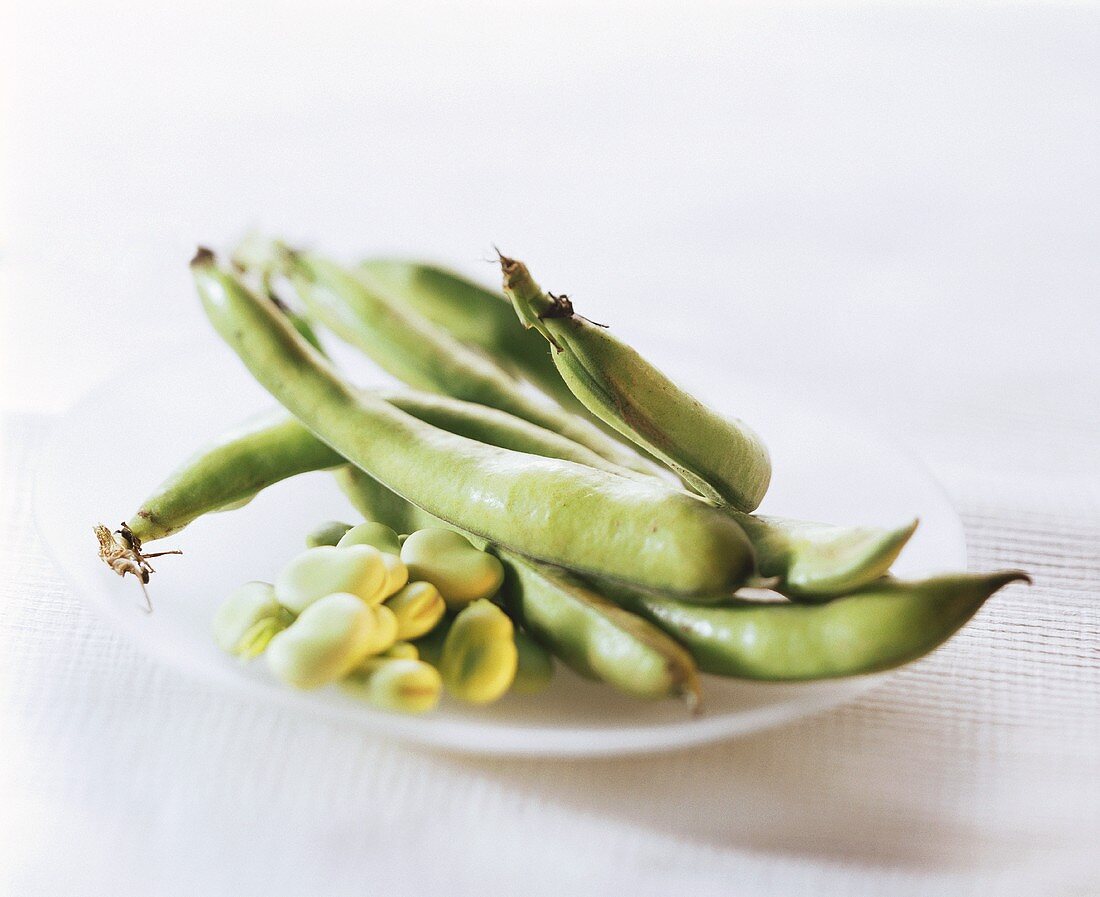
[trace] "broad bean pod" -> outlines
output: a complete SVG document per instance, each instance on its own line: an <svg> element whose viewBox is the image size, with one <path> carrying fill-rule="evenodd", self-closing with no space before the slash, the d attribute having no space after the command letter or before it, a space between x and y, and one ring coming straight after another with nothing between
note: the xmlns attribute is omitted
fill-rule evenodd
<svg viewBox="0 0 1100 897"><path fill-rule="evenodd" d="M657 627L610 601L566 572L539 564L503 551L498 551L507 571L503 591L506 609L533 635L574 670L585 676L603 681L622 691L642 698L683 697L694 707L700 698L696 663L689 652Z"/></svg>
<svg viewBox="0 0 1100 897"><path fill-rule="evenodd" d="M335 472L338 484L358 511L367 519L392 521L394 529L407 533L439 524L437 519L408 503L331 450L292 416L281 410L232 431L195 456L146 500L128 524L140 539L149 541L178 531L200 515L251 499L258 490L293 475L343 464ZM727 509L753 543L760 577L779 579L773 588L799 601L826 600L872 582L886 572L912 534L916 522L896 529L836 526L770 516L753 516ZM511 415L459 400L411 391L373 393L399 408L435 426L496 446L587 464L635 477L635 473L618 468L581 446Z"/></svg>
<svg viewBox="0 0 1100 897"><path fill-rule="evenodd" d="M355 509L367 520L384 523L400 533L407 534L439 523L438 519L405 500L367 473L351 464L347 464L333 473L339 487Z"/></svg>
<svg viewBox="0 0 1100 897"><path fill-rule="evenodd" d="M730 510L755 547L759 577L779 580L771 587L794 600L802 602L824 601L856 590L885 575L917 528L917 520L893 529L865 526L843 526L767 516L754 516Z"/></svg>
<svg viewBox="0 0 1100 897"><path fill-rule="evenodd" d="M549 650L530 636L525 630L517 629L515 633L515 641L518 657L516 674L511 690L517 694L530 695L541 693L551 684L554 670L553 657Z"/></svg>
<svg viewBox="0 0 1100 897"><path fill-rule="evenodd" d="M650 589L689 595L733 591L752 573L754 560L748 538L732 518L701 500L659 484L631 480L583 465L496 448L432 427L382 401L353 389L267 302L259 300L232 275L217 266L210 252L199 252L191 267L208 318L258 381L323 441L397 494L447 523L519 554Z"/></svg>
<svg viewBox="0 0 1100 897"><path fill-rule="evenodd" d="M157 488L127 522L132 532L143 541L151 541L176 533L202 515L245 503L263 489L293 475L345 465L346 460L320 440L293 416L280 409L263 415L228 432L195 454ZM408 390L364 391L432 425L491 445L576 462L633 478L641 475L615 466L592 451L550 431L501 411L456 399ZM410 526L405 533L421 526Z"/></svg>
<svg viewBox="0 0 1100 897"><path fill-rule="evenodd" d="M883 580L826 604L767 603L742 601L733 606L703 607L632 590L612 588L609 592L620 605L647 618L688 647L703 671L725 676L772 681L812 680L857 675L890 669L920 657L942 644L967 622L994 593L1011 582L1031 580L1020 571L949 575L913 582Z"/></svg>
<svg viewBox="0 0 1100 897"><path fill-rule="evenodd" d="M749 512L759 505L770 483L771 469L769 454L761 439L744 422L720 416L683 390L634 350L602 327L574 313L572 304L566 297L549 295L538 286L523 263L501 256L504 287L524 325L541 333L554 349L552 359L570 389L590 411L670 467L694 490L713 502Z"/></svg>
<svg viewBox="0 0 1100 897"><path fill-rule="evenodd" d="M300 473L336 467L346 462L339 454L314 437L293 418L280 411L254 419L220 437L217 441L201 450L164 481L127 522L131 531L143 542L159 539L181 530L200 516L246 502L267 486Z"/></svg>

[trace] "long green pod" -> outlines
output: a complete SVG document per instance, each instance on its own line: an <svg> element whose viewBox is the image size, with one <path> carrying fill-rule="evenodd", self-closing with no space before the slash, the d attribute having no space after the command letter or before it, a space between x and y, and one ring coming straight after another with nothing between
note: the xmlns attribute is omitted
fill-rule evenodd
<svg viewBox="0 0 1100 897"><path fill-rule="evenodd" d="M504 287L524 325L539 331L554 348L553 360L564 381L590 411L669 466L693 489L710 500L748 513L758 506L770 484L771 468L769 455L761 439L744 422L720 416L683 390L634 350L603 328L574 313L572 303L564 296L553 296L542 291L522 262L501 256Z"/></svg>
<svg viewBox="0 0 1100 897"><path fill-rule="evenodd" d="M379 520L379 514L394 513L402 522L395 528L404 533L435 524L435 519L401 499L337 455L286 411L277 411L237 427L194 455L149 496L127 524L144 543L178 532L200 516L247 502L262 489L300 473L343 466L335 474L341 487L365 518ZM854 590L884 574L912 533L916 523L894 530L865 527L843 527L775 517L758 517L732 512L754 546L759 576L778 579L773 588L801 602L825 600ZM376 396L434 426L495 446L601 467L628 477L639 475L618 468L588 450L556 434L502 412L458 400L409 390L372 392Z"/></svg>
<svg viewBox="0 0 1100 897"><path fill-rule="evenodd" d="M705 672L741 678L776 681L810 680L857 675L890 669L920 657L942 644L967 622L995 592L1011 582L1031 580L1019 570L994 573L946 575L915 582L884 580L826 604L763 603L742 601L732 606L704 607L630 590L614 589L612 596L619 604L647 618L686 645Z"/></svg>
<svg viewBox="0 0 1100 897"><path fill-rule="evenodd" d="M359 348L384 370L415 388L436 392L499 409L569 438L613 462L642 471L649 470L640 458L591 424L553 404L527 394L519 382L488 357L472 349L432 322L398 307L381 292L373 290L341 266L313 254L287 253L287 274L313 316L345 341Z"/></svg>
<svg viewBox="0 0 1100 897"><path fill-rule="evenodd" d="M746 536L732 518L701 500L653 482L636 481L582 465L489 446L427 425L381 400L356 391L265 302L259 300L234 277L216 265L211 253L199 252L191 267L208 318L258 381L319 438L395 492L436 517L516 553L650 589L689 595L733 591L753 572L753 554Z"/></svg>
<svg viewBox="0 0 1100 897"><path fill-rule="evenodd" d="M143 542L162 538L182 529L200 516L245 503L266 487L296 474L336 467L346 463L344 459L283 411L278 410L248 422L224 434L190 458L149 496L127 522L131 531Z"/></svg>
<svg viewBox="0 0 1100 897"><path fill-rule="evenodd" d="M778 579L773 588L796 601L809 602L825 601L856 590L884 576L918 526L916 520L895 529L864 526L842 526L761 515L755 516L730 510L754 546L759 577Z"/></svg>
<svg viewBox="0 0 1100 897"><path fill-rule="evenodd" d="M693 705L698 703L699 689L696 663L685 649L657 627L603 597L563 571L496 549L506 571L501 594L508 612L548 649L581 675L600 680L624 692L647 698L683 696ZM411 514L424 514L355 468L344 468L337 475L354 472L346 490L354 504L374 519L395 528L405 524ZM417 526L437 526L440 522L426 516Z"/></svg>
<svg viewBox="0 0 1100 897"><path fill-rule="evenodd" d="M501 293L487 288L443 267L434 264L403 259L374 258L361 262L356 271L357 275L377 291L385 294L446 330L463 343L476 346L511 371L523 376L570 410L584 408L558 374L545 341L538 334L528 332L520 326L510 302Z"/></svg>
<svg viewBox="0 0 1100 897"><path fill-rule="evenodd" d="M689 652L658 628L600 595L565 572L498 550L506 572L502 593L509 613L518 619L527 630L572 668L583 675L603 681L624 692L643 698L684 697L694 707L700 698L696 664Z"/></svg>
<svg viewBox="0 0 1100 897"><path fill-rule="evenodd" d="M141 541L151 541L179 531L200 516L246 502L265 487L297 474L344 465L346 461L284 410L278 410L235 428L195 454L151 494L127 523ZM589 450L561 436L503 412L448 397L409 390L386 390L366 392L432 425L485 443L533 454L573 461L628 476L642 476L615 466Z"/></svg>

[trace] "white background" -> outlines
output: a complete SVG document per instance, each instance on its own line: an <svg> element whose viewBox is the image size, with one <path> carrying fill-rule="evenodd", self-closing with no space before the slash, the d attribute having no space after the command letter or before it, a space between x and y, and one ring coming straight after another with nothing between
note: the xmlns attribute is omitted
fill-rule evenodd
<svg viewBox="0 0 1100 897"><path fill-rule="evenodd" d="M590 4L45 3L9 8L5 32L3 406L12 429L6 489L22 515L4 611L10 689L3 720L23 733L8 800L0 801L16 893L372 893L370 883L483 894L485 889L664 892L675 882L706 892L976 893L993 885L1086 894L1098 886L1096 551L1098 507L1100 113L1099 14L1093 5L830 5ZM734 367L811 401L853 408L893 432L940 475L965 516L976 566L1032 565L1039 584L876 697L804 727L676 759L542 769L424 756L261 709L241 707L149 665L63 591L27 530L34 435L95 381L208 335L185 269L197 241L224 246L254 225L346 255L385 251L430 255L492 280L491 244L529 261L538 278L687 378ZM142 394L139 375L129 400L153 427L172 396Z"/></svg>

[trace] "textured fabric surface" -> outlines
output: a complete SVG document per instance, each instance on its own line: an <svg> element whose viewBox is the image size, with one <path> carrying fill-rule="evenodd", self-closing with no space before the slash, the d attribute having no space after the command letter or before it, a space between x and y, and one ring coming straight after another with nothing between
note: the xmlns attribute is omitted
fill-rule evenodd
<svg viewBox="0 0 1100 897"><path fill-rule="evenodd" d="M1100 520L1094 479L1075 487L1032 481L1024 491L1009 459L1001 468L975 457L937 467L965 518L973 568L1020 566L1035 574L1035 587L1006 589L945 647L845 708L760 736L661 757L571 762L464 759L363 737L359 730L247 703L151 663L70 594L44 555L32 521L31 470L49 420L15 415L6 419L0 614L0 723L3 727L0 892L22 895L97 893L280 895L560 893L662 895L685 888L695 894L1094 894L1100 887Z"/></svg>

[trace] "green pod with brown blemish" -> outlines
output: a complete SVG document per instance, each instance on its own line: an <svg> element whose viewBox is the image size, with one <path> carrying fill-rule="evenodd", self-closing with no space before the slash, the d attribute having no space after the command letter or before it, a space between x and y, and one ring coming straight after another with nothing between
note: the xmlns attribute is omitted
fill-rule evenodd
<svg viewBox="0 0 1100 897"><path fill-rule="evenodd" d="M696 492L714 502L749 513L760 504L771 479L770 456L760 437L742 421L721 416L682 389L632 348L615 337L608 329L575 314L569 299L543 292L522 262L501 256L505 290L522 322L542 334L553 347L552 359L566 384L591 412L671 468Z"/></svg>

